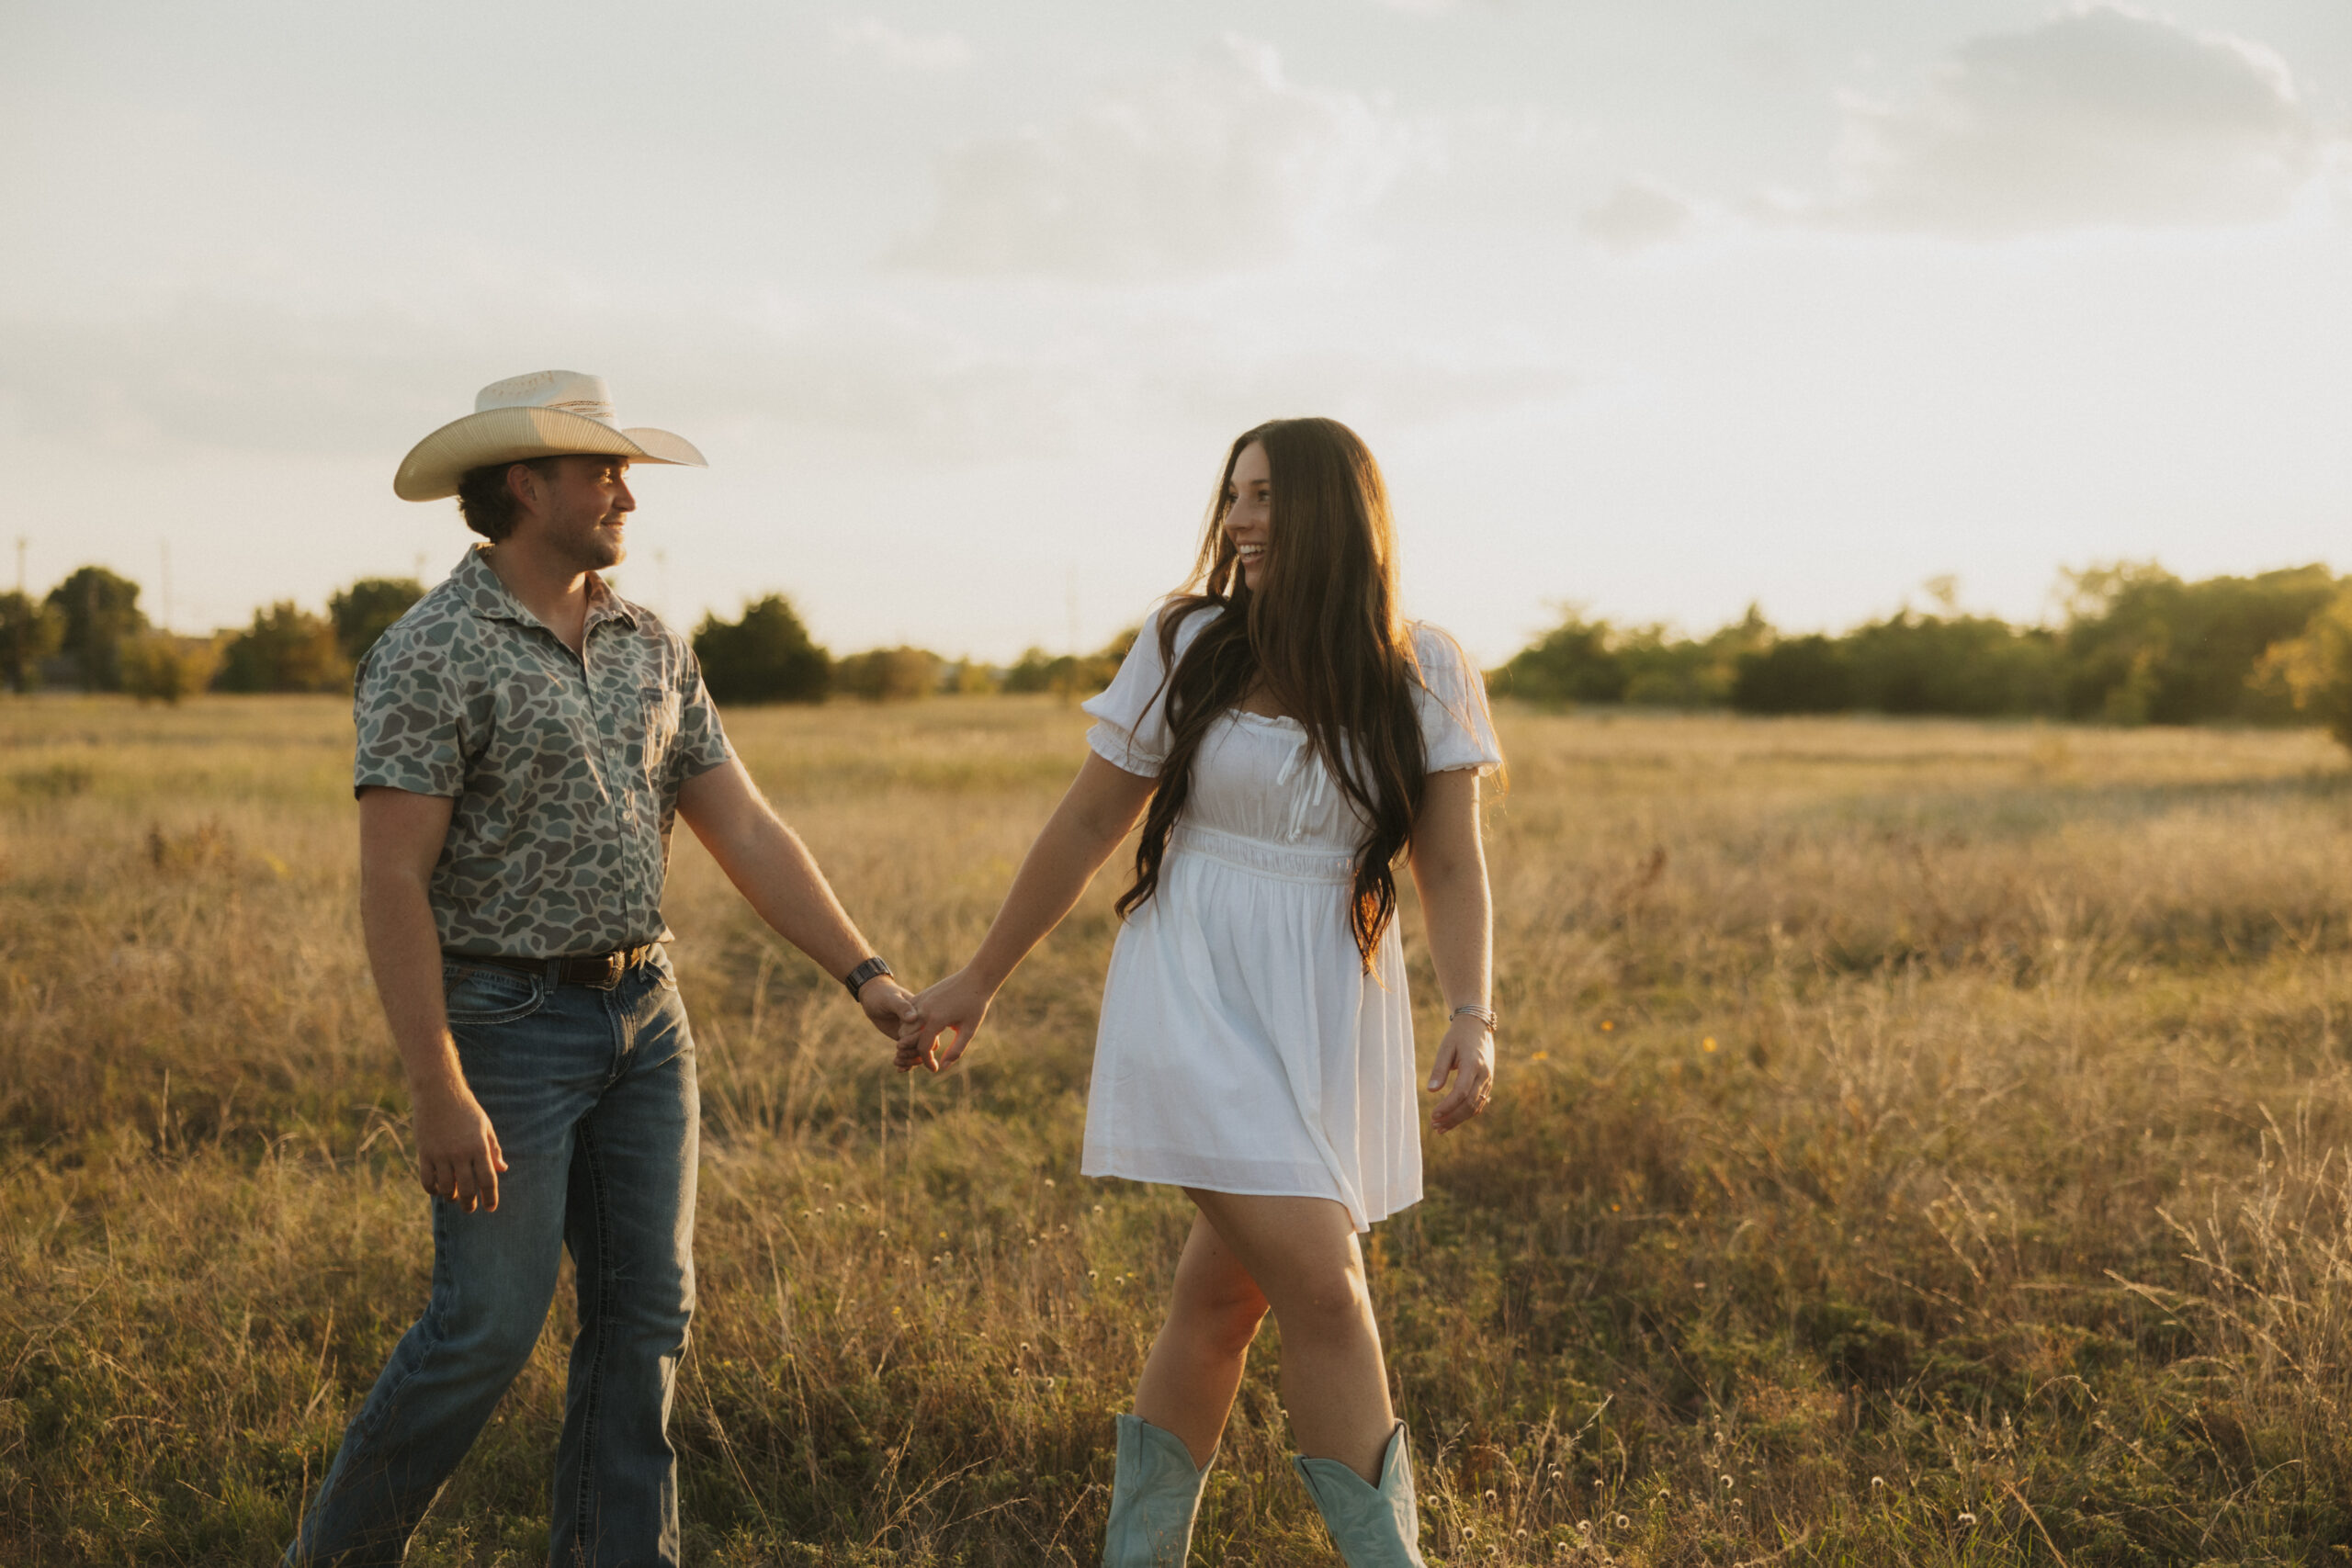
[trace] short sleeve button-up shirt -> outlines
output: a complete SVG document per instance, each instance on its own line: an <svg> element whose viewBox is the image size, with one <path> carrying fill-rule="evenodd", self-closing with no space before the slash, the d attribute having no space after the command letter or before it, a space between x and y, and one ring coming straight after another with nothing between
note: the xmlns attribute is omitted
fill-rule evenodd
<svg viewBox="0 0 2352 1568"><path fill-rule="evenodd" d="M593 573L582 653L576 655L504 587L479 547L373 645L356 675L356 790L379 785L454 799L451 821L427 894L445 951L530 959L602 953L667 937L661 905L678 792L685 782L733 755L689 644L646 609L621 599Z"/></svg>

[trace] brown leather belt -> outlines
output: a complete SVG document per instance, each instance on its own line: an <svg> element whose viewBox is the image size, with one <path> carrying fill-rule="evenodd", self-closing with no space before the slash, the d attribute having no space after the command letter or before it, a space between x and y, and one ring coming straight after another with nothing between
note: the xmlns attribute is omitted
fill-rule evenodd
<svg viewBox="0 0 2352 1568"><path fill-rule="evenodd" d="M446 952L443 957L453 963L495 967L515 973L545 978L556 983L571 984L602 990L612 990L629 969L653 956L660 944L649 943L598 954L534 960Z"/></svg>

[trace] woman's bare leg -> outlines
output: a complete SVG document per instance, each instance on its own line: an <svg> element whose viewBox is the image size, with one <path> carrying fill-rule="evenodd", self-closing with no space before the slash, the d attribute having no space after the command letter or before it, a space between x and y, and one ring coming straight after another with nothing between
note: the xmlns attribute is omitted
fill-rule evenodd
<svg viewBox="0 0 2352 1568"><path fill-rule="evenodd" d="M1242 1376L1247 1351L1268 1308L1267 1300L1239 1259L1205 1218L1197 1216L1179 1263L1170 1313L1148 1354L1136 1393L1136 1416L1175 1435L1184 1443L1196 1466L1204 1466L1216 1450Z"/></svg>
<svg viewBox="0 0 2352 1568"><path fill-rule="evenodd" d="M1383 1355L1353 1225L1343 1205L1330 1200L1227 1194L1187 1189L1206 1224L1216 1252L1204 1248L1204 1269L1213 1263L1219 1281L1229 1281L1235 1267L1253 1284L1257 1304L1249 1327L1270 1304L1282 1331L1282 1392L1291 1430L1301 1454L1340 1461L1375 1485L1395 1426ZM1172 1426L1198 1459L1204 1458L1229 1409L1250 1335L1231 1340L1230 1371L1219 1383L1199 1383L1183 1405L1187 1414L1215 1404L1216 1424L1198 1445L1190 1432ZM1197 1222L1184 1256L1189 1263L1203 1241L1203 1225ZM1145 1384L1158 1389L1148 1365ZM1237 1311L1225 1321L1238 1326Z"/></svg>

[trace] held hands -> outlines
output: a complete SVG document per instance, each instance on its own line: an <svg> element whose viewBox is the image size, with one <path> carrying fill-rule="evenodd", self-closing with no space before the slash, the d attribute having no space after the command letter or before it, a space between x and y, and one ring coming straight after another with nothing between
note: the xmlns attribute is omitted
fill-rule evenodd
<svg viewBox="0 0 2352 1568"><path fill-rule="evenodd" d="M468 1213L498 1208L498 1174L509 1168L493 1127L476 1099L461 1078L453 1085L441 1085L413 1094L413 1129L420 1185L429 1195L452 1201Z"/></svg>
<svg viewBox="0 0 2352 1568"><path fill-rule="evenodd" d="M894 1041L905 1034L916 1017L915 999L893 976L883 975L867 981L857 992L857 1003L876 1029Z"/></svg>
<svg viewBox="0 0 2352 1568"><path fill-rule="evenodd" d="M1452 1020L1436 1057L1427 1089L1432 1094L1446 1090L1432 1112L1432 1125L1440 1132L1451 1132L1484 1111L1490 1097L1495 1072L1494 1037L1476 1018L1458 1017ZM1448 1077L1453 1079L1450 1090L1445 1089Z"/></svg>
<svg viewBox="0 0 2352 1568"><path fill-rule="evenodd" d="M995 989L966 968L932 986L914 999L914 1012L898 1036L897 1068L904 1073L921 1064L935 1074L955 1063L970 1045L990 1005ZM944 1050L938 1042L943 1032L952 1036Z"/></svg>

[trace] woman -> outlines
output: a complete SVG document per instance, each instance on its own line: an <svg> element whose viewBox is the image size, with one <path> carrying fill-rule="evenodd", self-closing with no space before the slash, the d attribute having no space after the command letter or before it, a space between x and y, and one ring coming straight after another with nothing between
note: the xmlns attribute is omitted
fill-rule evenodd
<svg viewBox="0 0 2352 1568"><path fill-rule="evenodd" d="M1191 584L1148 620L1111 688L1089 703L1091 755L1026 858L982 945L967 965L922 995L898 1063L942 1067L970 1047L996 989L1072 905L1140 816L1145 821L1103 998L1081 1170L1182 1186L1199 1211L1178 1266L1172 1301L1120 1430L1104 1564L1124 1568L1182 1563L1201 1492L1259 1325L1271 1306L1283 1331L1283 1396L1309 1490L1352 1568L1421 1563L1407 1441L1393 1410L1356 1235L1421 1197L1409 1010L1395 914L1394 857L1408 852L1451 1019L1429 1085L1439 1131L1458 1127L1485 1107L1493 1073L1489 898L1478 827L1478 779L1500 763L1476 673L1450 637L1398 617L1394 531L1379 468L1352 431L1326 419L1261 424L1232 444Z"/></svg>

